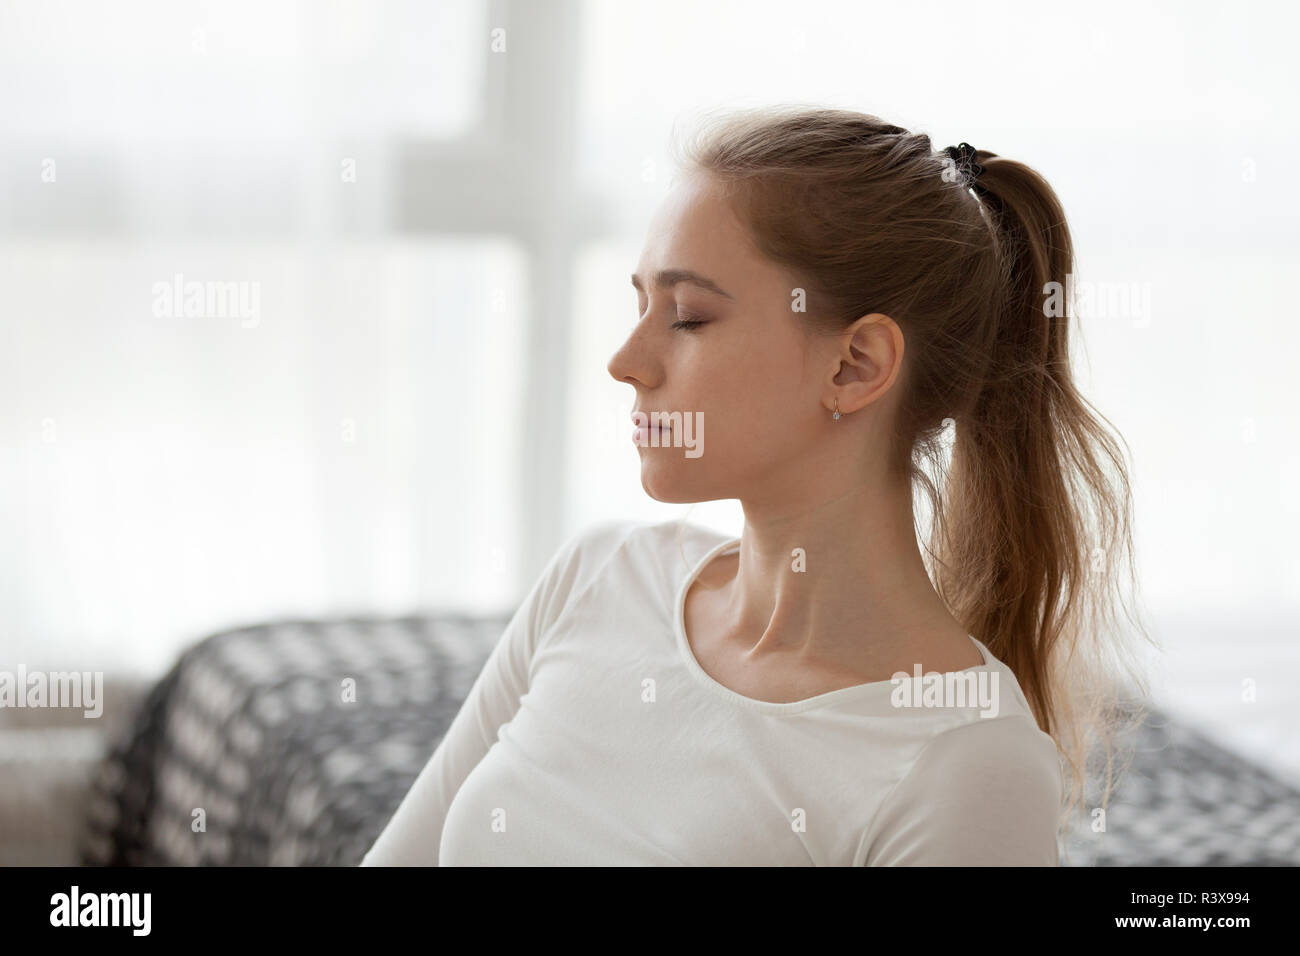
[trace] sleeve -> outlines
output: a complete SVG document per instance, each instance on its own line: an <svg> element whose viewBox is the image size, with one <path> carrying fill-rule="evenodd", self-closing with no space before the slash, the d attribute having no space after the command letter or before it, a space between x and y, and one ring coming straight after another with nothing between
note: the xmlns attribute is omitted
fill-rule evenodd
<svg viewBox="0 0 1300 956"><path fill-rule="evenodd" d="M1016 715L996 718L982 718L936 735L924 747L911 768L886 798L863 837L857 865L888 866L1059 866L1057 837L1062 800L1061 768L1055 742L1029 717Z"/></svg>
<svg viewBox="0 0 1300 956"><path fill-rule="evenodd" d="M592 529L571 538L557 551L506 627L442 739L360 865L365 866L438 865L442 826L451 801L465 779L496 741L499 728L514 718L527 687L531 662L541 635L557 620L574 587L582 562L583 545L596 531Z"/></svg>

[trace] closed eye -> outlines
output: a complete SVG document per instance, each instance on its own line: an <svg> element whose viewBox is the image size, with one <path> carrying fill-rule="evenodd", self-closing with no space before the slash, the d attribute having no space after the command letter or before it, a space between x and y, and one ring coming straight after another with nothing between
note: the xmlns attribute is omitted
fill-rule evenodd
<svg viewBox="0 0 1300 956"><path fill-rule="evenodd" d="M670 328L677 330L689 330L694 329L704 324L707 324L707 320L703 318L690 313L679 313L679 319L671 324Z"/></svg>

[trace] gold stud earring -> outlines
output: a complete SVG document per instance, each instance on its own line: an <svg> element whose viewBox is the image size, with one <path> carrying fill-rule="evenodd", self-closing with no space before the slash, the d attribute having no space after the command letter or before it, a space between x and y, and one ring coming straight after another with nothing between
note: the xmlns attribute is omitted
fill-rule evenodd
<svg viewBox="0 0 1300 956"><path fill-rule="evenodd" d="M833 420L838 421L841 416L840 412L838 408L838 401L836 398L834 401L834 409Z"/></svg>

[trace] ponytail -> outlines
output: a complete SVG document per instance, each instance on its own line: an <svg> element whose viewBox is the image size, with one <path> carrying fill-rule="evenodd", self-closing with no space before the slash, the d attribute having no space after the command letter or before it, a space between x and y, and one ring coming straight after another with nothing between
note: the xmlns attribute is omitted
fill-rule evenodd
<svg viewBox="0 0 1300 956"><path fill-rule="evenodd" d="M1016 675L1041 727L1056 737L1072 773L1071 807L1082 798L1088 756L1096 745L1104 787L1100 802L1107 803L1116 776L1116 732L1142 719L1142 682L1134 659L1116 659L1118 612L1128 613L1122 600L1112 603L1121 583L1136 588L1131 535L1131 490L1119 442L1074 384L1069 357L1069 314L1059 318L1046 302L1059 289L1072 288L1075 255L1062 204L1044 178L1026 165L982 151L975 156L984 168L974 188L993 229L1001 286L987 368L968 414L958 417L949 471L930 547L938 557L935 588L955 612ZM1129 685L1103 678L1118 665Z"/></svg>

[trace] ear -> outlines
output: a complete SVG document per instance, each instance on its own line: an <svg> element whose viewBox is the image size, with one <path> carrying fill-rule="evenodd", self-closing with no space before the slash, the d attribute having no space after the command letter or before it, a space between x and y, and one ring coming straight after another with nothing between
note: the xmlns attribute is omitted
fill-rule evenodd
<svg viewBox="0 0 1300 956"><path fill-rule="evenodd" d="M871 313L861 317L837 336L830 383L832 394L826 400L827 408L837 399L841 413L855 411L877 400L887 393L900 373L904 352L904 338L901 328L890 316L880 313Z"/></svg>

